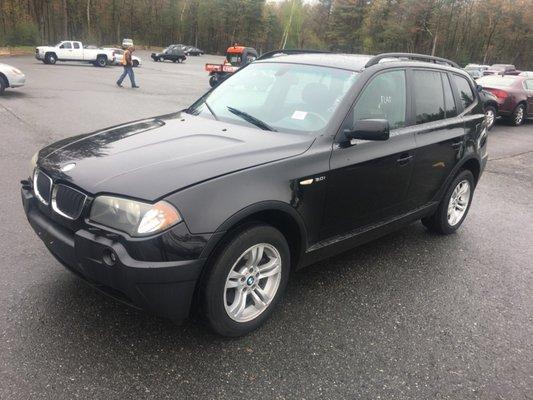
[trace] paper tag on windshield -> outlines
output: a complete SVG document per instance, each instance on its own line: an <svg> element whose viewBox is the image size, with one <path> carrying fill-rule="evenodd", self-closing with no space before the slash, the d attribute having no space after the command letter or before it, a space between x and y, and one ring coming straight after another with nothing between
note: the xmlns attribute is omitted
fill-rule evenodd
<svg viewBox="0 0 533 400"><path fill-rule="evenodd" d="M308 113L304 111L294 111L294 112L291 118L293 119L300 120L304 120L306 117Z"/></svg>

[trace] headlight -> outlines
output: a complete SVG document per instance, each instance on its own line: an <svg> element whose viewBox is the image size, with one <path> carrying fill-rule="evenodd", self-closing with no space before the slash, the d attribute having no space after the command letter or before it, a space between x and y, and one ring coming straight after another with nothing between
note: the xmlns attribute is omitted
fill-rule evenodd
<svg viewBox="0 0 533 400"><path fill-rule="evenodd" d="M90 220L96 223L128 233L131 236L146 236L160 232L182 221L180 214L173 206L164 201L160 201L154 204L146 203L118 197L108 196L98 196L93 203L90 214Z"/></svg>
<svg viewBox="0 0 533 400"><path fill-rule="evenodd" d="M34 171L37 166L37 163L39 152L38 150L32 157L30 161L29 172L29 177L33 178Z"/></svg>

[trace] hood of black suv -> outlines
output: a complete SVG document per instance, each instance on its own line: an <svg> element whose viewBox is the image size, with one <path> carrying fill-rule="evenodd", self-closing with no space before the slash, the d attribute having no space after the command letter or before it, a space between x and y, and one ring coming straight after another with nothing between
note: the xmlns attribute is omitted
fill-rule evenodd
<svg viewBox="0 0 533 400"><path fill-rule="evenodd" d="M39 155L39 167L57 179L70 183L92 194L111 193L152 201L191 185L244 169L305 153L315 138L311 136L273 132L211 120L183 113L177 114L126 124L89 134L66 139L53 144L42 150Z"/></svg>

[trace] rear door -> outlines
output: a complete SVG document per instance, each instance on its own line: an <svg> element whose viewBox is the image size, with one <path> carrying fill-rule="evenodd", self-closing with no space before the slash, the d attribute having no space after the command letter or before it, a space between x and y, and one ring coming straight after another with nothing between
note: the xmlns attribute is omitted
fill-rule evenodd
<svg viewBox="0 0 533 400"><path fill-rule="evenodd" d="M372 77L363 89L347 119L343 128L351 128L355 121L365 119L388 119L391 129L390 138L385 141L354 140L347 142L341 138L334 145L330 162L330 171L327 176L327 197L321 237L325 238L355 230L374 223L386 220L405 211L405 201L411 175L415 143L413 135L407 123L406 116L409 92L406 82L406 73L404 69L396 69L383 71Z"/></svg>
<svg viewBox="0 0 533 400"><path fill-rule="evenodd" d="M84 54L82 44L79 42L72 42L72 46L71 59L76 60L84 60Z"/></svg>
<svg viewBox="0 0 533 400"><path fill-rule="evenodd" d="M437 193L444 183L464 151L464 121L459 115L458 102L453 93L453 87L452 76L445 72L434 69L412 68L409 72L410 83L413 88L413 98L411 111L415 124L415 139L417 147L415 157L413 174L408 195L408 201L412 210L425 205L436 199L435 198ZM473 104L473 94L471 91L464 96L470 96L465 102Z"/></svg>

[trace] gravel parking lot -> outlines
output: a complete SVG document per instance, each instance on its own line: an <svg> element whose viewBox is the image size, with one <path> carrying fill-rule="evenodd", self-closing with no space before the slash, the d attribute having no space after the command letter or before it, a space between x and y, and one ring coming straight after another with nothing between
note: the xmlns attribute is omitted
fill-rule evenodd
<svg viewBox="0 0 533 400"><path fill-rule="evenodd" d="M191 103L209 87L203 63L222 60L220 56L190 57L184 64L152 63L147 52L139 52L145 63L135 71L140 90L115 87L121 67L98 68L83 64L44 65L29 56L0 59L23 70L28 76L27 87L7 91L0 99L0 296L0 399L50 398L55 399L90 398L110 399L147 398L202 399L258 398L269 399L429 399L533 399L533 120L516 129L500 123L489 134L490 161L475 194L469 217L457 234L445 237L428 234L419 222L385 238L295 273L284 302L264 328L238 340L220 339L193 322L179 327L104 297L67 272L49 253L28 225L20 202L19 181L27 176L29 159L38 148L61 138L136 119L172 112Z"/></svg>

